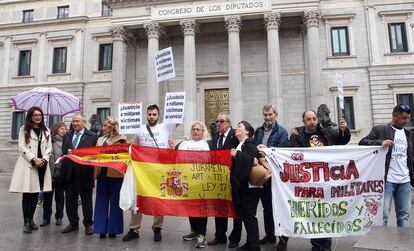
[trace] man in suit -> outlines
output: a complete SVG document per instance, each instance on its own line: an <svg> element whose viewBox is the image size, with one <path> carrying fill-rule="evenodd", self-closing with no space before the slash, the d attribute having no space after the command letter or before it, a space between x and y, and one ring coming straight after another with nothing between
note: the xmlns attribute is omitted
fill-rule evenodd
<svg viewBox="0 0 414 251"><path fill-rule="evenodd" d="M69 159L65 159L63 163L62 168L64 179L64 184L66 196L66 210L70 223L66 228L62 230L62 233L67 233L79 230L78 201L78 196L80 195L82 203L82 209L84 218L83 223L85 227L85 235L93 235L92 227L93 223L92 217L93 213L92 200L92 196L94 184L94 168L91 166L86 166L75 163ZM72 123L73 129L63 136L62 151L63 155L70 153L71 149L75 149L83 147L89 147L96 146L98 136L93 132L85 128L85 119L82 115L78 114L72 117Z"/></svg>
<svg viewBox="0 0 414 251"><path fill-rule="evenodd" d="M225 149L230 149L238 147L239 142L235 135L235 130L231 126L231 122L229 118L227 113L219 113L216 121L217 131L213 135L213 140L212 138L210 149L214 150ZM215 217L215 226L216 228L215 237L212 241L208 242L208 245L226 244L227 240L226 233L227 231L228 219L223 217ZM230 244L237 243L237 247L239 240L235 240L233 241L230 236Z"/></svg>

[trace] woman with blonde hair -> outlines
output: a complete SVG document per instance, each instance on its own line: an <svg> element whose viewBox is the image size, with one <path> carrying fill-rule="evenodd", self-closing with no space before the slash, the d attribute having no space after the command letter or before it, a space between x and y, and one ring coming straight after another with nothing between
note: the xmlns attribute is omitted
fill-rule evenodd
<svg viewBox="0 0 414 251"><path fill-rule="evenodd" d="M105 238L108 233L110 238L115 238L117 234L122 234L123 230L123 212L119 205L119 195L124 175L111 168L105 167L100 168L95 168L95 176L97 180L96 200L95 207L94 221L93 234L100 234L100 238ZM103 146L126 143L127 140L125 136L119 134L119 129L117 120L108 116L104 121L102 130L103 136L98 139L97 146Z"/></svg>
<svg viewBox="0 0 414 251"><path fill-rule="evenodd" d="M190 139L185 140L179 143L176 147L176 149L181 150L187 150L206 151L210 150L207 140L209 139L209 134L207 128L204 123L197 121L192 124L190 134ZM185 241L197 240L195 246L197 248L204 248L206 244L206 235L207 217L189 217L189 220L191 229L190 233L182 237Z"/></svg>
<svg viewBox="0 0 414 251"><path fill-rule="evenodd" d="M58 122L53 125L52 130L52 152L50 157L49 166L51 171L52 179L52 192L45 192L43 196L44 197L43 208L43 221L40 225L41 227L46 226L50 224L50 220L52 213L52 208L53 194L55 194L56 214L55 212L56 225L61 225L63 216L64 204L64 195L63 178L61 166L62 166L62 161L55 163L58 158L62 156L62 140L64 136L68 130L68 128L64 122Z"/></svg>
<svg viewBox="0 0 414 251"><path fill-rule="evenodd" d="M24 126L20 129L18 142L20 154L16 162L13 173L9 189L10 192L18 192L23 194L22 205L24 220L24 224L23 233L30 234L34 230L38 230L38 226L33 222L33 218L37 205L38 193L42 191L46 192L52 190L50 170L48 164L52 149L51 137L49 129L45 125L43 111L38 107L32 107L27 112Z"/></svg>

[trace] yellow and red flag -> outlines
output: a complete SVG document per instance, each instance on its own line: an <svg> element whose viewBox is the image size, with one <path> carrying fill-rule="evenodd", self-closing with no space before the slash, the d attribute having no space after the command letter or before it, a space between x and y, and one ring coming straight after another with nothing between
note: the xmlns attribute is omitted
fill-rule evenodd
<svg viewBox="0 0 414 251"><path fill-rule="evenodd" d="M132 159L134 170L137 180L137 199L138 211L144 214L159 216L179 216L202 217L216 216L217 217L237 217L232 202L230 179L231 161L230 150L210 151L189 151L152 148L132 145Z"/></svg>
<svg viewBox="0 0 414 251"><path fill-rule="evenodd" d="M129 153L129 144L115 144L115 145L92 147L73 149L69 155L64 156L79 164L85 165L105 167L109 167L114 169L122 173L125 173L127 168L131 161L131 157Z"/></svg>

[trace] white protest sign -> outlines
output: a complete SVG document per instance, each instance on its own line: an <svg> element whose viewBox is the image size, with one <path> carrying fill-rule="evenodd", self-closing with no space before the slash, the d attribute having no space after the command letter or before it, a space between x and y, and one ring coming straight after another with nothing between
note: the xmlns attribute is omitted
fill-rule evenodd
<svg viewBox="0 0 414 251"><path fill-rule="evenodd" d="M130 102L128 103L120 103L119 106L119 112L118 110L119 118L119 126L120 134L137 134L142 124L142 102Z"/></svg>
<svg viewBox="0 0 414 251"><path fill-rule="evenodd" d="M380 146L330 146L326 147L304 148L268 148L263 150L272 166L272 196L273 210L276 236L287 236L305 238L320 238L362 235L367 233L372 225L383 225L383 206L385 159L388 149Z"/></svg>
<svg viewBox="0 0 414 251"><path fill-rule="evenodd" d="M171 93L166 93L165 99L165 103L164 118L163 123L183 124L185 101L185 92L173 92Z"/></svg>
<svg viewBox="0 0 414 251"><path fill-rule="evenodd" d="M156 72L157 82L159 82L170 79L175 77L175 71L172 47L168 47L155 53L155 66Z"/></svg>
<svg viewBox="0 0 414 251"><path fill-rule="evenodd" d="M338 88L338 93L339 105L340 109L344 109L344 91L343 89L344 85L342 76L337 72L336 73L336 80Z"/></svg>

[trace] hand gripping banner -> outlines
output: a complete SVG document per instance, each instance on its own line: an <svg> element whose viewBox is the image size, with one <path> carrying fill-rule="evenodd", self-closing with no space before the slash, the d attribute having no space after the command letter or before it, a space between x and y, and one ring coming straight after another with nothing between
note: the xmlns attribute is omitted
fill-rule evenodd
<svg viewBox="0 0 414 251"><path fill-rule="evenodd" d="M218 217L230 217L234 218L236 214L232 204L230 177L231 158L230 150L210 151L191 151L164 149L151 148L132 145L132 157L135 174L137 178L137 203L139 212L149 215L163 216Z"/></svg>
<svg viewBox="0 0 414 251"><path fill-rule="evenodd" d="M272 186L272 196L275 227L275 236L279 235L306 238L316 238L349 236L367 234L371 225L382 225L383 205L385 158L388 149L383 147L333 146L329 147L309 148L269 148L264 150L273 167Z"/></svg>

